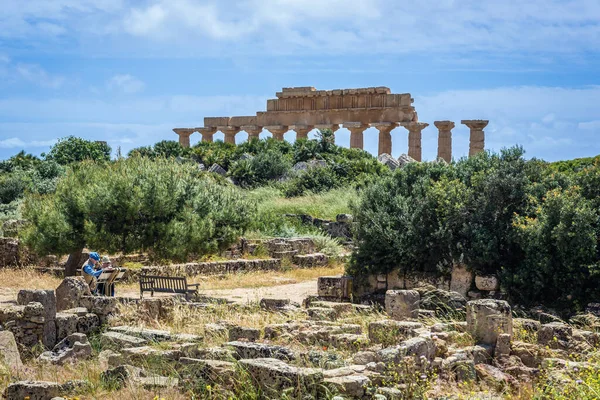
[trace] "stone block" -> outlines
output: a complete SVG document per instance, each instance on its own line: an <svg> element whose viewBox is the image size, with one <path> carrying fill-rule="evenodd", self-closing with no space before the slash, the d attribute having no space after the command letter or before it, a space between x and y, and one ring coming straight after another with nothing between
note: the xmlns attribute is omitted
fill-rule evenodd
<svg viewBox="0 0 600 400"><path fill-rule="evenodd" d="M75 333L65 338L54 347L52 351L45 352L40 355L39 360L45 362L61 365L68 361L77 361L91 358L92 354L92 349L86 335L81 333Z"/></svg>
<svg viewBox="0 0 600 400"><path fill-rule="evenodd" d="M121 351L124 356L135 362L148 362L148 360L153 360L160 359L168 361L177 361L182 356L182 352L179 350L163 350L156 348L148 346L142 346L140 347L125 348L121 350Z"/></svg>
<svg viewBox="0 0 600 400"><path fill-rule="evenodd" d="M306 393L311 393L316 398L320 398L317 394L324 378L321 370L310 368L302 368L291 366L280 360L271 358L262 358L258 359L240 360L239 364L245 369L256 383L260 386L267 396L274 398L279 398L282 391L292 388L295 390L294 397L305 397Z"/></svg>
<svg viewBox="0 0 600 400"><path fill-rule="evenodd" d="M414 290L387 290L385 297L385 307L386 311L390 317L396 320L401 320L409 318L417 318L419 306L420 296L418 292Z"/></svg>
<svg viewBox="0 0 600 400"><path fill-rule="evenodd" d="M380 321L376 321L369 323L368 330L369 340L374 344L393 345L410 338L414 337L418 335L417 330L423 328L423 324L417 322L388 320L382 320Z"/></svg>
<svg viewBox="0 0 600 400"><path fill-rule="evenodd" d="M474 274L470 271L462 264L455 264L452 269L450 285L450 290L460 293L463 297L467 297L473 283Z"/></svg>
<svg viewBox="0 0 600 400"><path fill-rule="evenodd" d="M573 333L572 327L566 324L558 322L551 322L553 323L543 324L537 334L538 343L542 345L548 346L553 349L567 349Z"/></svg>
<svg viewBox="0 0 600 400"><path fill-rule="evenodd" d="M327 276L318 278L318 295L319 297L343 300L349 300L352 296L352 278L347 276Z"/></svg>
<svg viewBox="0 0 600 400"><path fill-rule="evenodd" d="M0 364L3 364L9 367L15 375L23 366L20 355L15 338L12 332L8 331L0 331Z"/></svg>
<svg viewBox="0 0 600 400"><path fill-rule="evenodd" d="M57 288L55 292L56 296L56 306L58 312L80 306L82 297L87 296L91 296L90 290L83 277L66 277Z"/></svg>
<svg viewBox="0 0 600 400"><path fill-rule="evenodd" d="M104 340L110 343L113 343L119 346L124 347L133 347L142 346L148 342L144 339L133 336L128 335L121 333L109 331L102 334L101 337Z"/></svg>
<svg viewBox="0 0 600 400"><path fill-rule="evenodd" d="M324 383L336 392L349 398L362 398L365 396L367 387L372 383L368 377L361 375L351 375L349 376L345 376L326 378L324 379Z"/></svg>
<svg viewBox="0 0 600 400"><path fill-rule="evenodd" d="M489 275L485 276L475 276L475 284L478 290L485 291L495 291L499 290L499 281L497 277L493 275Z"/></svg>
<svg viewBox="0 0 600 400"><path fill-rule="evenodd" d="M233 380L235 372L235 365L233 362L216 360L206 360L182 357L179 361L181 365L180 374L185 377L200 378L217 384L226 385L230 384Z"/></svg>
<svg viewBox="0 0 600 400"><path fill-rule="evenodd" d="M9 400L18 400L24 399L35 400L49 400L56 397L59 397L63 392L61 385L55 382L35 381L19 381L9 385L4 392L4 397Z"/></svg>
<svg viewBox="0 0 600 400"><path fill-rule="evenodd" d="M84 316L77 318L77 332L82 333L88 335L97 332L100 328L100 320L97 314L88 313Z"/></svg>
<svg viewBox="0 0 600 400"><path fill-rule="evenodd" d="M19 291L17 298L17 304L22 305L26 305L32 302L39 302L44 308L44 330L42 342L46 348L53 348L56 344L57 339L56 336L56 326L55 321L57 307L55 294L54 290L37 290L23 289Z"/></svg>
<svg viewBox="0 0 600 400"><path fill-rule="evenodd" d="M62 340L68 336L72 334L77 332L78 315L73 314L60 312L56 314L55 322L56 326L56 338L57 342Z"/></svg>
<svg viewBox="0 0 600 400"><path fill-rule="evenodd" d="M499 335L506 332L512 339L512 317L510 305L506 301L498 300L484 299L482 300L475 300L467 302L467 330L475 339L477 343L486 345L495 346Z"/></svg>
<svg viewBox="0 0 600 400"><path fill-rule="evenodd" d="M243 327L234 325L228 328L228 333L229 341L236 341L241 339L250 341L254 342L260 338L260 330L255 328Z"/></svg>
<svg viewBox="0 0 600 400"><path fill-rule="evenodd" d="M97 315L99 319L101 326L107 323L109 317L115 313L118 308L119 302L118 298L114 297L100 296L85 296L81 298L81 305L86 308L92 313Z"/></svg>
<svg viewBox="0 0 600 400"><path fill-rule="evenodd" d="M280 360L290 361L296 358L296 356L294 352L286 347L273 345L248 342L233 341L225 344L224 346L231 348L235 353L237 359L274 358Z"/></svg>

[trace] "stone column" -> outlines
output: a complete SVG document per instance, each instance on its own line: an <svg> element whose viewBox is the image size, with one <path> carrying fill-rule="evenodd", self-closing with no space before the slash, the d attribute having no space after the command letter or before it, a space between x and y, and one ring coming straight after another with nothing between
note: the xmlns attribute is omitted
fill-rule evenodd
<svg viewBox="0 0 600 400"><path fill-rule="evenodd" d="M294 130L296 133L296 140L301 139L308 139L308 133L315 128L311 125L293 125L295 126L290 126L290 129Z"/></svg>
<svg viewBox="0 0 600 400"><path fill-rule="evenodd" d="M381 122L379 123L370 124L374 127L379 131L379 136L378 155L385 154L391 155L392 149L391 131L398 126L398 123L386 122Z"/></svg>
<svg viewBox="0 0 600 400"><path fill-rule="evenodd" d="M470 137L469 156L473 156L480 152L484 151L485 134L483 130L488 124L490 120L463 120L460 122L470 128Z"/></svg>
<svg viewBox="0 0 600 400"><path fill-rule="evenodd" d="M452 134L451 130L455 127L455 123L451 121L434 121L434 125L438 128L439 132L438 141L438 153L437 157L442 159L449 163L451 162L452 158Z"/></svg>
<svg viewBox="0 0 600 400"><path fill-rule="evenodd" d="M200 128L196 128L196 131L200 133L202 136L202 141L205 142L213 142L213 137L214 135L217 131L217 129L213 127L202 127Z"/></svg>
<svg viewBox="0 0 600 400"><path fill-rule="evenodd" d="M422 130L428 126L428 123L418 122L409 122L411 123L401 124L409 131L408 142L408 156L412 158L417 161L422 161Z"/></svg>
<svg viewBox="0 0 600 400"><path fill-rule="evenodd" d="M176 128L172 130L179 135L179 143L182 147L187 148L191 147L190 146L190 137L195 131L194 129L188 128Z"/></svg>
<svg viewBox="0 0 600 400"><path fill-rule="evenodd" d="M363 132L371 125L358 122L349 122L343 124L343 127L347 129L351 132L350 141L350 148L354 148L363 149L364 147L364 136Z"/></svg>
<svg viewBox="0 0 600 400"><path fill-rule="evenodd" d="M275 126L266 126L265 129L272 133L274 139L282 141L283 139L284 141L283 135L289 130L287 126L277 125L273 125Z"/></svg>
<svg viewBox="0 0 600 400"><path fill-rule="evenodd" d="M247 125L241 127L242 130L248 133L248 141L252 140L253 139L259 139L259 136L263 129L261 126L251 125Z"/></svg>
<svg viewBox="0 0 600 400"><path fill-rule="evenodd" d="M218 130L224 133L224 142L227 143L235 144L235 135L240 131L240 127L230 126L220 126L222 127L218 127Z"/></svg>

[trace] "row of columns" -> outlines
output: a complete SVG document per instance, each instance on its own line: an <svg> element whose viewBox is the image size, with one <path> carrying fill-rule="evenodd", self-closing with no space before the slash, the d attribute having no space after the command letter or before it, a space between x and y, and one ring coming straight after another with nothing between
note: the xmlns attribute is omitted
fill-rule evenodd
<svg viewBox="0 0 600 400"><path fill-rule="evenodd" d="M308 138L308 133L314 129L329 129L335 132L340 128L340 124L328 124L326 125L294 125L288 126L278 125L265 127L250 125L238 127L228 126L194 128L177 128L172 130L179 135L179 143L184 147L190 147L190 136L195 132L199 132L202 136L202 141L212 142L214 134L219 131L224 134L224 142L235 144L235 135L241 131L248 132L248 140L259 138L259 134L265 129L271 133L276 140L283 140L284 134L290 130L296 131L296 139ZM410 122L406 123L384 122L370 124L357 122L349 122L341 125L350 131L350 148L364 149L364 131L370 127L376 128L379 132L378 154L392 154L392 144L391 131L401 125L408 130L408 155L417 161L422 161L422 130L430 124L422 122ZM433 121L438 130L438 157L448 162L452 160L452 130L456 124L451 121ZM487 125L489 121L485 120L464 120L460 122L470 128L470 138L469 157L484 150L485 135L483 130Z"/></svg>

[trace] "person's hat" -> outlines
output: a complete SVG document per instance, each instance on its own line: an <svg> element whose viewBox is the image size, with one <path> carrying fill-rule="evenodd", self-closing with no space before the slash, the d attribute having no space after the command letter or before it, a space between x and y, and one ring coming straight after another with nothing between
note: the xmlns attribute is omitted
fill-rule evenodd
<svg viewBox="0 0 600 400"><path fill-rule="evenodd" d="M102 259L102 263L109 263L111 262L109 257L107 256L103 256Z"/></svg>
<svg viewBox="0 0 600 400"><path fill-rule="evenodd" d="M89 254L89 258L93 259L97 261L101 260L100 259L100 257L98 253L96 252L92 252Z"/></svg>

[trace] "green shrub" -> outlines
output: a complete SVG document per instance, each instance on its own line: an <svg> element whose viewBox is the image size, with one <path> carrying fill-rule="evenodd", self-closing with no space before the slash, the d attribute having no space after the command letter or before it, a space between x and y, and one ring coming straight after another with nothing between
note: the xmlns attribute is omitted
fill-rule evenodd
<svg viewBox="0 0 600 400"><path fill-rule="evenodd" d="M198 172L194 165L175 163L169 160L159 158L155 160L135 157L110 164L83 163L70 170L64 179L60 180L55 193L50 195L31 195L26 198L24 215L31 224L25 233L26 242L40 254L55 253L70 253L86 246L111 252L151 251L158 256L182 261L189 256L214 252L229 245L239 237L249 225L254 206L234 186L219 183L208 174Z"/></svg>
<svg viewBox="0 0 600 400"><path fill-rule="evenodd" d="M110 161L111 148L104 142L100 142L90 141L72 136L69 137L61 139L54 145L46 156L46 160L53 160L62 165L65 165L86 160L105 161Z"/></svg>
<svg viewBox="0 0 600 400"><path fill-rule="evenodd" d="M286 197L292 197L301 196L310 193L319 193L330 190L339 186L341 182L338 179L334 171L331 167L314 167L306 170L302 171L284 185L284 193Z"/></svg>

